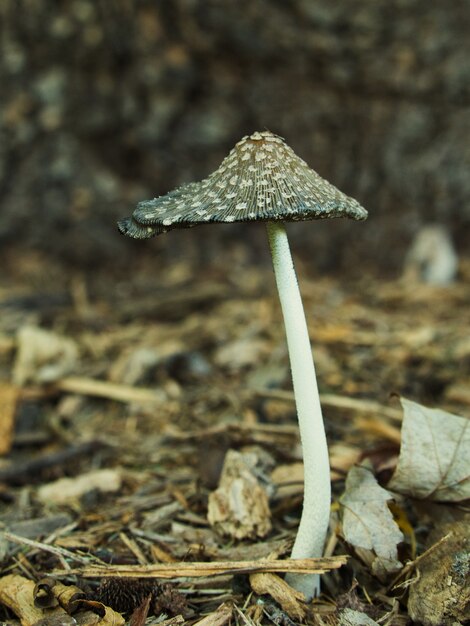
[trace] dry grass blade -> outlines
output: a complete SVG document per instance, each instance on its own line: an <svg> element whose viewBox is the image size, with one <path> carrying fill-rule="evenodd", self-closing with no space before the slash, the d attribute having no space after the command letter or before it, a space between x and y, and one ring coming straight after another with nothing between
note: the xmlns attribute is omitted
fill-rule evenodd
<svg viewBox="0 0 470 626"><path fill-rule="evenodd" d="M87 578L126 577L149 578L155 577L164 578L199 577L259 573L266 572L307 574L316 573L322 574L327 571L339 568L347 562L347 556L334 556L336 557L301 559L278 560L264 559L252 561L222 561L210 563L203 562L162 564L156 564L145 566L90 566L64 571L56 570L53 575L74 574Z"/></svg>

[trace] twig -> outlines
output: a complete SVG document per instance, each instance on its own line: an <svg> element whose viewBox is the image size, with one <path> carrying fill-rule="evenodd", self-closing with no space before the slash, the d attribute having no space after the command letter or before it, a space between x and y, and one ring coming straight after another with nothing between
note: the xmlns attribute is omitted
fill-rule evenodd
<svg viewBox="0 0 470 626"><path fill-rule="evenodd" d="M74 574L90 578L126 577L149 578L169 578L215 576L223 575L246 574L264 572L289 572L303 574L320 573L339 568L347 562L347 555L323 558L278 560L264 559L249 561L223 561L210 563L204 562L182 563L171 563L155 564L144 566L121 565L115 566L91 566L73 569L66 572L55 570L54 575L67 575Z"/></svg>
<svg viewBox="0 0 470 626"><path fill-rule="evenodd" d="M334 394L320 394L320 399L323 406L327 407L350 410L360 412L378 414L397 421L402 421L402 410L384 406L379 403L374 401L347 397ZM284 401L289 402L294 402L295 398L293 392L281 390L259 390L254 393L259 397Z"/></svg>
<svg viewBox="0 0 470 626"><path fill-rule="evenodd" d="M85 565L89 565L91 559L96 559L92 556L85 557L60 547L54 546L44 543L39 542L16 535L7 531L4 531L0 534L7 540L14 543L26 545L35 549L51 553L59 557L66 558L79 563L83 563ZM69 569L66 573L70 573ZM66 562L64 565L67 566Z"/></svg>
<svg viewBox="0 0 470 626"><path fill-rule="evenodd" d="M393 590L398 588L404 584L398 582L404 577L417 566L422 559L426 557L431 553L443 543L447 541L452 535L452 533L448 533L431 546L415 559L412 561L408 562L388 586L388 591Z"/></svg>
<svg viewBox="0 0 470 626"><path fill-rule="evenodd" d="M139 403L157 403L163 400L161 392L146 388L129 386L83 377L67 377L53 384L56 390L85 395L100 397L126 403L134 402ZM334 394L320 394L321 404L328 407L364 413L370 413L383 416L396 421L402 421L402 410L391 407L387 407L375 401L347 397ZM253 392L258 397L283 401L291 403L295 401L293 392L282 390L272 390L264 389Z"/></svg>
<svg viewBox="0 0 470 626"><path fill-rule="evenodd" d="M55 383L55 388L62 391L83 395L99 397L126 403L136 402L137 403L158 403L162 401L162 394L150 389L129 386L83 377L67 377Z"/></svg>
<svg viewBox="0 0 470 626"><path fill-rule="evenodd" d="M197 440L228 433L234 436L245 437L249 435L253 437L272 438L284 438L289 440L298 438L298 426L287 424L263 424L255 423L251 424L239 423L226 423L190 431L181 431L172 425L171 432L164 432L163 439L167 441L186 441Z"/></svg>

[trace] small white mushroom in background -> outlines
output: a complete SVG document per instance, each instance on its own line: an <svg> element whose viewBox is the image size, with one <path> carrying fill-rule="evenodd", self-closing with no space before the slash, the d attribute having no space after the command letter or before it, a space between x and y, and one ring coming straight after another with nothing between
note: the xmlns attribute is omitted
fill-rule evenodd
<svg viewBox="0 0 470 626"><path fill-rule="evenodd" d="M135 238L147 238L172 229L187 228L200 224L211 223L262 221L266 222L275 275L285 324L304 461L304 501L302 515L291 558L321 557L328 527L331 495L328 452L312 354L306 321L285 228L283 222L343 217L364 221L368 213L358 202L344 194L307 166L280 137L266 131L254 133L238 142L216 171L199 183L191 183L156 199L139 203L132 216L117 223L122 233ZM289 575L286 580L309 600L320 593L320 583L318 574L306 575ZM233 176L237 176L237 186L229 185ZM259 197L266 199L268 190L270 202L259 202ZM206 212L203 219L200 214L201 209Z"/></svg>
<svg viewBox="0 0 470 626"><path fill-rule="evenodd" d="M433 285L444 286L448 285L454 281L458 268L458 258L449 232L441 225L432 224L422 227L415 237L406 256L403 274L404 280L422 282Z"/></svg>

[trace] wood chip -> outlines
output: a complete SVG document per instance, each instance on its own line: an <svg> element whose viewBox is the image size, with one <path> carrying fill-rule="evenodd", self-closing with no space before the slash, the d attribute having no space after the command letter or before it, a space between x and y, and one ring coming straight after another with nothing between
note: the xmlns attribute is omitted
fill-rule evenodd
<svg viewBox="0 0 470 626"><path fill-rule="evenodd" d="M295 590L286 582L278 576L272 573L259 573L250 575L249 579L252 590L259 595L269 594L293 620L302 621L306 616L305 598L303 594Z"/></svg>
<svg viewBox="0 0 470 626"><path fill-rule="evenodd" d="M215 611L211 613L195 623L193 626L223 626L231 619L233 611L233 607L228 603L224 603L218 607Z"/></svg>
<svg viewBox="0 0 470 626"><path fill-rule="evenodd" d="M385 417L397 421L402 421L402 410L386 406L374 401L343 396L332 394L320 394L320 400L323 407L341 409L361 413L372 413L376 415ZM260 397L286 401L287 402L295 402L295 397L293 392L282 390L257 390L256 395Z"/></svg>
<svg viewBox="0 0 470 626"><path fill-rule="evenodd" d="M0 383L0 455L8 454L11 448L15 424L15 416L17 404L19 396L19 389L15 386L8 383Z"/></svg>
<svg viewBox="0 0 470 626"><path fill-rule="evenodd" d="M41 486L37 494L40 501L49 504L62 504L73 501L79 500L82 496L91 491L96 490L102 493L110 493L117 492L121 488L122 480L121 473L117 470L111 469L102 469L88 472L72 478L61 478L56 481Z"/></svg>
<svg viewBox="0 0 470 626"><path fill-rule="evenodd" d="M32 626L37 623L45 617L62 617L67 615L65 611L62 607L50 608L45 611L35 606L34 597L35 583L22 576L12 574L0 578L0 602L13 611L19 618L22 626Z"/></svg>

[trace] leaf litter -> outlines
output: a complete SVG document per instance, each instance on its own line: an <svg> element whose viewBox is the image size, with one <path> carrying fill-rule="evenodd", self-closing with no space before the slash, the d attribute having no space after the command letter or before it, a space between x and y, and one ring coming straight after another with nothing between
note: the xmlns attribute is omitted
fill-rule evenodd
<svg viewBox="0 0 470 626"><path fill-rule="evenodd" d="M469 435L468 423L470 363L465 312L470 302L470 266L462 263L461 280L445 289L380 279L348 280L303 276L302 283L330 444L333 493L330 532L322 563L323 597L307 606L283 581L302 503L303 474L285 342L270 269L247 264L236 257L205 279L185 261L168 268L155 290L153 270L133 284L120 282L118 291L108 276L64 277L45 262L25 271L19 266L0 286L0 370L2 453L0 473L0 619L10 624L44 623L223 624L408 624L458 624L468 619ZM45 577L84 594L84 604L61 609L55 617L34 606L33 587ZM225 516L221 527L208 514L210 499ZM86 296L86 315L73 294L77 280ZM387 396L396 391L421 402L402 399L403 412ZM235 456L235 472L224 470ZM99 592L107 580L113 593ZM138 590L129 594L131 576Z"/></svg>
<svg viewBox="0 0 470 626"><path fill-rule="evenodd" d="M389 489L415 498L446 502L460 502L470 498L470 420L439 409L428 408L406 399L402 397L401 401L404 412L403 422L401 431L402 437L400 452L396 469L388 485Z"/></svg>
<svg viewBox="0 0 470 626"><path fill-rule="evenodd" d="M402 564L398 559L398 545L405 538L394 520L391 512L387 505L393 496L390 492L380 486L372 472L367 467L357 466L351 469L346 477L345 491L340 500L342 511L342 531L345 541L354 548L361 550L362 558L370 565L372 573L380 579L386 580L388 574L392 574L401 569Z"/></svg>

